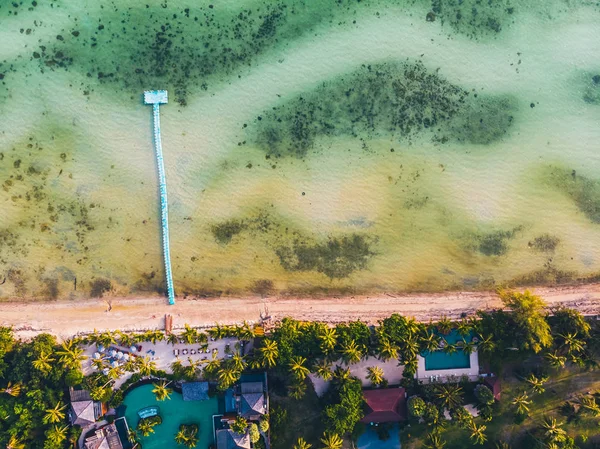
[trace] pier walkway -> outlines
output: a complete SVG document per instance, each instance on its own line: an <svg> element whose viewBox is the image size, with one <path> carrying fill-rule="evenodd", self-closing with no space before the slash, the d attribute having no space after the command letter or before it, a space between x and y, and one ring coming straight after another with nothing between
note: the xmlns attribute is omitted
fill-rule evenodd
<svg viewBox="0 0 600 449"><path fill-rule="evenodd" d="M159 182L161 213L163 251L168 300L171 305L175 304L175 299L170 256L170 250L168 220L168 207L166 181L162 150L160 126L160 104L164 104L168 103L167 91L161 90L157 91L144 91L144 104L153 104L153 132L155 152L156 156L159 176Z"/></svg>

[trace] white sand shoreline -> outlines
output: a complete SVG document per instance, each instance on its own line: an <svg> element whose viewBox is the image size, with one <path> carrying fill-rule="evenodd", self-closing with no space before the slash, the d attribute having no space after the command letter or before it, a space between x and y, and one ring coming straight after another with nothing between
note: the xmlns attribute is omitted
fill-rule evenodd
<svg viewBox="0 0 600 449"><path fill-rule="evenodd" d="M301 320L311 320L333 323L359 319L371 324L394 313L412 316L421 321L435 320L445 315L451 318L458 318L463 314L472 314L478 309L500 308L502 302L494 291L480 292L455 292L396 294L383 294L375 296L326 297L318 298L268 297L178 298L176 305L170 307L164 297L112 298L92 299L78 302L66 301L44 302L0 302L0 326L13 326L17 336L26 339L45 331L64 339L80 333L119 329L125 331L163 329L165 313L174 317L174 329L187 324L197 327L211 326L218 322L222 324L240 323L244 321L256 322L268 314L274 320L290 317ZM550 308L562 305L576 309L586 315L600 315L600 283L586 285L531 288L534 293L544 298Z"/></svg>

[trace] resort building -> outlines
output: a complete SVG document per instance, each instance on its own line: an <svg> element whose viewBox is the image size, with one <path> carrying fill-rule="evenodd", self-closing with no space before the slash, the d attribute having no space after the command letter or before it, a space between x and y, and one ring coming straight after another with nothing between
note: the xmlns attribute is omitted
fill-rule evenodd
<svg viewBox="0 0 600 449"><path fill-rule="evenodd" d="M75 390L71 387L70 392L70 401L71 401L69 413L71 424L79 426L83 428L87 427L95 423L106 411L104 405L97 401L92 400L88 391L86 390Z"/></svg>
<svg viewBox="0 0 600 449"><path fill-rule="evenodd" d="M238 406L238 414L248 420L253 421L257 421L267 414L267 396L265 383L261 382L242 382L239 386L239 393L236 402Z"/></svg>
<svg viewBox="0 0 600 449"><path fill-rule="evenodd" d="M442 336L442 343L438 350L423 353L418 356L418 364L415 376L418 380L424 383L435 382L444 382L450 379L454 379L466 376L472 381L477 381L479 374L479 362L478 353L476 347L470 353L462 350L463 340L474 343L477 339L472 334L465 337L460 336L457 330L453 330L448 334ZM453 345L455 349L452 353L444 349L446 345Z"/></svg>
<svg viewBox="0 0 600 449"><path fill-rule="evenodd" d="M96 430L94 435L85 439L84 445L84 449L123 449L123 445L120 438L119 433L115 425L116 424L109 424Z"/></svg>
<svg viewBox="0 0 600 449"><path fill-rule="evenodd" d="M250 437L247 433L242 435L236 433L230 429L219 429L216 433L216 437L217 449L250 449L251 447Z"/></svg>
<svg viewBox="0 0 600 449"><path fill-rule="evenodd" d="M383 388L385 389L368 390L364 390L363 394L366 405L365 415L360 421L366 424L372 424L398 422L406 420L407 418L406 394L404 388Z"/></svg>

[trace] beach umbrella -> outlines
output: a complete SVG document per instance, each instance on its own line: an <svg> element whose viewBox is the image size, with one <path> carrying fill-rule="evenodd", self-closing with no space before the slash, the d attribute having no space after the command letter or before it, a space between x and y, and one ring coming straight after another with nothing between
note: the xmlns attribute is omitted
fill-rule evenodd
<svg viewBox="0 0 600 449"><path fill-rule="evenodd" d="M122 353L124 352L118 351L117 356L118 359L122 359L124 354Z"/></svg>
<svg viewBox="0 0 600 449"><path fill-rule="evenodd" d="M132 352L136 352L137 350L136 346L133 346L133 344L130 348L131 353Z"/></svg>
<svg viewBox="0 0 600 449"><path fill-rule="evenodd" d="M115 357L117 353L117 351L113 349L112 349L109 354L110 354L111 357Z"/></svg>
<svg viewBox="0 0 600 449"><path fill-rule="evenodd" d="M107 375L109 371L109 370L108 368L104 368L102 372L103 372L104 375Z"/></svg>
<svg viewBox="0 0 600 449"><path fill-rule="evenodd" d="M123 355L123 359L125 360L129 360L130 359L130 355L128 353L124 353Z"/></svg>
<svg viewBox="0 0 600 449"><path fill-rule="evenodd" d="M111 364L111 367L118 367L119 365L117 361L113 361Z"/></svg>
<svg viewBox="0 0 600 449"><path fill-rule="evenodd" d="M102 344L98 344L97 347L98 352L104 352L105 349L103 345Z"/></svg>
<svg viewBox="0 0 600 449"><path fill-rule="evenodd" d="M99 359L101 358L101 354L99 352L95 352L93 355L94 360L95 359Z"/></svg>

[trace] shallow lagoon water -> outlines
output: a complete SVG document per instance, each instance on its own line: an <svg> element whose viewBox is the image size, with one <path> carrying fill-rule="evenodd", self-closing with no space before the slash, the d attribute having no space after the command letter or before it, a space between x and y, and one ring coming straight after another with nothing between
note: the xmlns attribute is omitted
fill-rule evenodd
<svg viewBox="0 0 600 449"><path fill-rule="evenodd" d="M144 88L167 88L172 101L160 109L169 192L173 270L178 295L295 293L307 294L490 288L501 284L526 285L593 279L600 271L600 124L600 19L594 2L497 2L476 17L453 1L378 2L220 2L114 3L41 0L35 4L0 1L0 203L0 283L0 297L85 297L102 293L110 285L113 294L129 295L163 291L156 167L151 142L151 110L140 102Z"/></svg>

